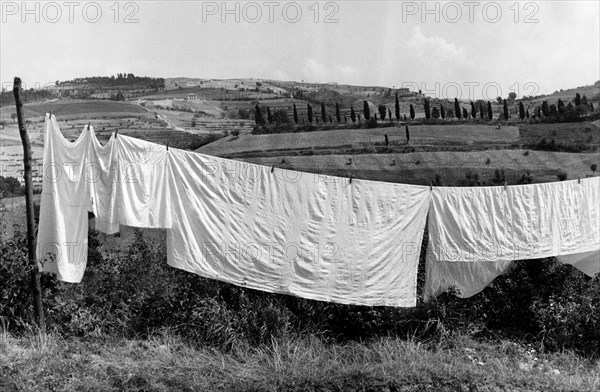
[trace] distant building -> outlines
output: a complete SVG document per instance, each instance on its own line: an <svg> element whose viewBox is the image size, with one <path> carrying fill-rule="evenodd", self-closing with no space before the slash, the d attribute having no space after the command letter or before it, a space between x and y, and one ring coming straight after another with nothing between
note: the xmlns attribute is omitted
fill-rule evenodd
<svg viewBox="0 0 600 392"><path fill-rule="evenodd" d="M192 93L189 93L186 98L188 102L189 101L193 101L197 100L197 98L196 94Z"/></svg>
<svg viewBox="0 0 600 392"><path fill-rule="evenodd" d="M398 96L402 97L404 96L408 96L412 95L409 88L398 88L396 91L398 95Z"/></svg>

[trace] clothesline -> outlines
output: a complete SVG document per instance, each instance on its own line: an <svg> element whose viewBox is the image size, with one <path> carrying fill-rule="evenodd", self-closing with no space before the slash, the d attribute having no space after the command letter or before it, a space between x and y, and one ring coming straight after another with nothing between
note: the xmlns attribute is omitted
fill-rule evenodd
<svg viewBox="0 0 600 392"><path fill-rule="evenodd" d="M478 292L509 267L514 260L555 256L590 275L600 272L600 177L544 184L467 188L408 185L319 175L318 179L299 172L271 167L246 163L175 149L114 133L103 147L97 139L91 125L72 144L63 137L54 116L48 115L45 120L44 165L54 176L44 175L38 239L38 260L46 260L40 269L57 274L60 280L77 283L82 280L87 256L87 211L95 213L97 229L111 235L119 231L119 225L167 229L167 260L169 265L206 277L269 292L284 293L311 299L361 305L415 306L417 297L416 277L423 234L428 220L429 237L426 261L425 297L429 299L456 285L465 298Z"/></svg>

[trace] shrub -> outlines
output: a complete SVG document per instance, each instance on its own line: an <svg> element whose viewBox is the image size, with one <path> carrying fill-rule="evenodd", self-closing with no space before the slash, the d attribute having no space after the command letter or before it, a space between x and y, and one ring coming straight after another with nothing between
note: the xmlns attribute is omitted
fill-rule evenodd
<svg viewBox="0 0 600 392"><path fill-rule="evenodd" d="M378 125L376 118L373 116L372 116L367 120L366 124L367 128L376 128Z"/></svg>
<svg viewBox="0 0 600 392"><path fill-rule="evenodd" d="M566 172L562 172L562 171L557 174L557 177L559 181L563 181L567 180L568 174Z"/></svg>

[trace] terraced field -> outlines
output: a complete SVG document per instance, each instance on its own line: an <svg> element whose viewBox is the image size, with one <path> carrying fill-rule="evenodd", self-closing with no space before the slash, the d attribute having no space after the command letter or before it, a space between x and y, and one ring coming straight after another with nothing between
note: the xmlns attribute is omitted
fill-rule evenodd
<svg viewBox="0 0 600 392"><path fill-rule="evenodd" d="M592 164L600 164L600 153L593 151L582 153L555 152L523 149L522 145L536 142L545 137L553 136L567 143L583 143L591 137L594 143L600 142L600 133L592 124L578 124L536 125L521 128L512 126L498 128L484 125L410 126L410 143L406 143L405 129L401 127L370 129L346 129L303 133L260 135L242 135L237 138L229 137L199 148L198 152L270 166L311 173L332 175L382 181L429 185L434 180L446 186L460 186L474 183L484 185L516 184L520 182L523 175L529 175L532 182L544 182L557 181L558 173L566 173L569 179L594 175L590 168ZM476 179L467 180L467 173L474 175ZM384 144L387 133L389 146Z"/></svg>

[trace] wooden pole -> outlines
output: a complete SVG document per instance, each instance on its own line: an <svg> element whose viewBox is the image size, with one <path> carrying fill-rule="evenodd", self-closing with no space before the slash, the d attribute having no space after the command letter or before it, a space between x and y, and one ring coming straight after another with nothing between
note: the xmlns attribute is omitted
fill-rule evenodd
<svg viewBox="0 0 600 392"><path fill-rule="evenodd" d="M29 260L31 285L35 315L38 326L42 332L45 332L45 322L42 299L39 269L36 257L36 239L34 213L33 194L31 167L31 147L24 119L21 80L19 77L15 77L13 89L19 127L19 131L23 146L24 162L24 174L26 198L28 256Z"/></svg>

